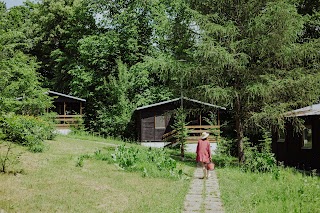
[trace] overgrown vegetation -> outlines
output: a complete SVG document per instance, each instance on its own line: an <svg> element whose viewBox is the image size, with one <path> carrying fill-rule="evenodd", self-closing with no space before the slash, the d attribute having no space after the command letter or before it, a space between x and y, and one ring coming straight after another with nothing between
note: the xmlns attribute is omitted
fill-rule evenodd
<svg viewBox="0 0 320 213"><path fill-rule="evenodd" d="M18 173L22 173L23 171L24 170L19 167L20 162L19 158L20 154L13 152L13 143L9 142L0 141L0 172L3 173L11 173L16 175Z"/></svg>
<svg viewBox="0 0 320 213"><path fill-rule="evenodd" d="M117 140L115 145L112 140L100 138L94 140L76 139L72 136L59 136L53 140L44 141L46 145L51 147L45 152L37 154L26 151L26 147L18 146L11 150L16 154L20 153L20 163L25 173L16 177L9 175L0 175L0 194L4 199L0 199L0 207L6 212L34 212L43 211L72 212L150 212L178 213L182 211L184 199L189 187L190 181L185 178L174 178L167 172L159 171L155 163L164 161L144 162L137 162L137 166L147 167L148 176L143 178L143 171L139 171L120 168L110 154L115 153L116 145L123 142ZM181 168L188 176L193 174L194 168L188 164L177 162L177 168ZM140 154L145 156L149 153L156 152L153 156L157 158L158 151L144 148ZM83 158L82 166L75 166L80 158ZM159 168L167 169L164 164L160 163ZM124 148L132 146L139 149L136 145L128 144ZM1 153L6 149L0 148Z"/></svg>
<svg viewBox="0 0 320 213"><path fill-rule="evenodd" d="M247 138L244 138L244 150L245 158L243 163L241 165L235 158L235 150L236 148L233 141L231 139L221 138L217 146L216 155L213 155L213 160L217 166L222 167L239 167L245 172L277 172L278 170L277 163L274 154L271 150L271 144L272 140L269 132L265 132L263 135L263 139L259 140L257 144L252 142Z"/></svg>
<svg viewBox="0 0 320 213"><path fill-rule="evenodd" d="M120 168L126 171L131 172L137 172L141 173L143 177L156 177L171 178L176 179L187 178L187 176L182 169L182 165L175 160L171 158L169 154L163 149L151 148L147 148L123 144L116 147L110 148L106 150L98 150L91 154L85 154L80 156L77 160L76 166L80 167L84 167L84 160L89 159L93 159L105 161L108 163L116 164Z"/></svg>
<svg viewBox="0 0 320 213"><path fill-rule="evenodd" d="M185 127L189 124L186 123L187 111L182 108L178 108L180 109L175 110L174 114L174 118L175 122L172 127L175 131L174 137L177 143L178 142L180 146L180 148L181 158L184 159L185 153L185 148L188 135L188 129Z"/></svg>
<svg viewBox="0 0 320 213"><path fill-rule="evenodd" d="M55 136L54 132L55 128L54 123L51 116L49 115L42 117L37 117L26 115L16 115L11 113L0 117L0 128L2 131L4 141L5 140L17 143L28 147L29 150L33 152L41 152L44 150L45 146L43 142L44 140L51 139Z"/></svg>
<svg viewBox="0 0 320 213"><path fill-rule="evenodd" d="M320 7L317 1L288 0L280 1L269 0L263 1L255 0L245 3L239 1L215 0L202 1L196 0L123 1L91 0L42 0L33 2L28 1L23 6L7 9L4 3L0 3L0 71L3 81L0 82L0 110L25 114L38 114L51 105L44 93L43 86L55 91L86 98L85 119L86 128L93 132L99 132L107 136L131 138L135 136L133 117L134 110L138 107L178 97L183 92L185 96L225 107L230 111L233 126L229 129L236 130L237 140L233 141L238 147L237 155L243 164L244 160L244 138L253 132L258 133L264 128L270 131L271 127L284 126L283 112L317 102L320 95L319 76L319 19Z"/></svg>
<svg viewBox="0 0 320 213"><path fill-rule="evenodd" d="M270 213L275 212L279 213L294 212L320 212L320 181L319 176L312 174L310 175L301 173L293 169L283 168L279 168L278 172L272 173L262 173L242 172L242 170L236 167L231 167L227 168L219 169L218 174L221 193L221 197L223 201L226 212L263 212Z"/></svg>
<svg viewBox="0 0 320 213"><path fill-rule="evenodd" d="M274 153L271 152L271 144L272 140L270 137L269 133L264 133L264 139L260 141L261 142L257 145L252 145L245 137L244 141L245 147L244 146L245 159L244 163L240 166L246 171L257 172L271 172L276 171L278 170Z"/></svg>
<svg viewBox="0 0 320 213"><path fill-rule="evenodd" d="M231 156L234 148L234 142L223 138L218 145L217 155L213 155L213 161L216 165L221 193L222 198L226 212L277 212L281 213L290 212L316 212L320 211L320 179L315 170L312 174L302 173L292 168L285 168L282 166L277 166L274 156L270 149L271 139L269 133L264 133L263 139L257 144L251 143L246 137L244 140L245 148L244 146L245 159L243 164L239 164L237 158Z"/></svg>

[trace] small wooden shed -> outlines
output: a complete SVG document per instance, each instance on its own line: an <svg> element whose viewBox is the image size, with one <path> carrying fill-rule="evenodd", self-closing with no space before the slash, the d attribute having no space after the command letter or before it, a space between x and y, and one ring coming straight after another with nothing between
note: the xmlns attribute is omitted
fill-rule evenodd
<svg viewBox="0 0 320 213"><path fill-rule="evenodd" d="M317 104L288 112L285 115L288 117L304 119L304 130L300 132L295 131L295 125L291 122L287 122L283 133L278 133L274 135L272 145L272 149L276 156L277 160L282 162L286 165L308 170L315 169L320 170L320 108L320 104Z"/></svg>
<svg viewBox="0 0 320 213"><path fill-rule="evenodd" d="M145 142L160 142L164 141L166 136L170 135L173 129L172 126L174 123L173 115L173 111L183 106L184 109L194 110L194 113L189 114L186 122L190 124L186 127L190 129L191 135L189 135L188 142L191 143L196 142L203 131L207 131L212 128L220 129L220 121L219 114L221 110L225 110L225 108L220 106L215 105L184 97L182 97L145 106L140 107L136 109L136 117L137 125L138 141ZM206 122L205 117L212 111L216 116L217 124L213 126Z"/></svg>
<svg viewBox="0 0 320 213"><path fill-rule="evenodd" d="M70 128L70 126L76 125L79 118L82 118L83 114L83 110L86 100L84 99L61 93L52 91L48 91L48 95L52 97L53 97L53 103L54 107L50 109L48 109L48 111L52 111L57 113L58 114L56 119L57 121L57 128L60 129L66 129Z"/></svg>

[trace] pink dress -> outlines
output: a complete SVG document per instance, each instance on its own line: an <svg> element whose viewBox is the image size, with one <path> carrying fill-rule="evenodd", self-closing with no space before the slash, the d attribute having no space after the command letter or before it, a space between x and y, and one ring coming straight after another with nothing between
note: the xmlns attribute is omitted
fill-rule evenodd
<svg viewBox="0 0 320 213"><path fill-rule="evenodd" d="M197 153L196 161L198 162L202 162L209 163L211 158L211 153L210 142L208 140L204 140L200 139L199 141L198 139L197 149L196 153Z"/></svg>

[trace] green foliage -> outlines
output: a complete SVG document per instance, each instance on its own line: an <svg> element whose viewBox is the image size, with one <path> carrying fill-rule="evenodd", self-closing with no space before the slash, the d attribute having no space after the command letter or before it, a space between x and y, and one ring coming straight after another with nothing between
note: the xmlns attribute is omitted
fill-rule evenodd
<svg viewBox="0 0 320 213"><path fill-rule="evenodd" d="M78 59L79 61L78 41L85 36L96 32L96 28L94 16L88 7L88 1L76 0L65 1L61 0L54 1L48 0L42 0L36 3L31 3L29 2L27 7L31 14L29 19L32 21L33 33L33 37L34 39L32 48L30 52L37 57L41 64L40 70L39 70L43 77L47 78L46 85L57 91L65 92L69 92L69 85L72 78L69 73L70 70L77 69L79 66Z"/></svg>
<svg viewBox="0 0 320 213"><path fill-rule="evenodd" d="M86 129L84 124L84 120L83 117L76 117L75 120L76 125L72 126L71 129L72 134L78 135L78 134L80 135L84 133L85 134Z"/></svg>
<svg viewBox="0 0 320 213"><path fill-rule="evenodd" d="M181 169L178 169L177 163L173 158L169 157L165 150L161 149L154 149L150 148L148 149L144 148L130 147L126 147L126 145L121 145L116 148L115 153L112 154L112 157L115 163L116 163L122 168L129 171L138 171L142 172L143 176L158 177L162 177L181 178L183 177L183 173Z"/></svg>
<svg viewBox="0 0 320 213"><path fill-rule="evenodd" d="M76 167L83 167L84 165L84 160L87 159L91 158L91 156L87 154L83 155L80 155L82 156L78 157L76 164Z"/></svg>
<svg viewBox="0 0 320 213"><path fill-rule="evenodd" d="M42 118L38 117L20 115L8 114L1 118L0 123L0 128L5 136L4 139L10 141L23 145L28 147L30 151L35 152L42 152L45 147L42 140L51 139L55 136L53 132L55 128L54 128L53 124L43 120Z"/></svg>
<svg viewBox="0 0 320 213"><path fill-rule="evenodd" d="M281 213L292 212L319 212L320 200L319 198L320 194L320 180L318 176L314 175L307 175L293 169L285 168L279 168L279 178L277 179L268 173L262 173L240 172L238 168L226 168L219 170L219 183L221 192L221 196L226 212L239 212L243 213L248 212L277 212Z"/></svg>
<svg viewBox="0 0 320 213"><path fill-rule="evenodd" d="M212 155L212 162L214 162L215 166L218 168L230 167L234 167L238 165L238 161L237 158L234 157L229 155L221 154L216 154Z"/></svg>
<svg viewBox="0 0 320 213"><path fill-rule="evenodd" d="M224 167L228 167L237 166L238 164L238 162L234 155L236 148L234 141L223 137L220 137L219 141L217 144L217 148L214 155L212 155L212 160L215 164L216 166L221 168Z"/></svg>
<svg viewBox="0 0 320 213"><path fill-rule="evenodd" d="M10 142L0 142L1 151L0 154L0 172L5 173L13 173L15 174L23 172L17 168L17 165L20 163L19 156L13 152L13 144ZM6 147L6 150L3 148Z"/></svg>
<svg viewBox="0 0 320 213"><path fill-rule="evenodd" d="M241 166L241 167L244 171L259 172L272 172L277 170L276 164L276 160L274 156L274 153L271 152L271 138L270 138L268 133L264 133L264 138L261 142L260 147L254 146L245 138L244 140L245 148L244 146L245 161Z"/></svg>
<svg viewBox="0 0 320 213"><path fill-rule="evenodd" d="M0 85L0 110L3 112L14 112L22 114L35 114L35 115L43 113L50 105L51 107L50 98L45 94L46 90L41 88L38 75L36 73L37 65L34 59L27 56L20 52L16 52L12 57L8 58L0 58L0 74L1 78Z"/></svg>
<svg viewBox="0 0 320 213"><path fill-rule="evenodd" d="M174 135L175 140L179 143L180 143L181 153L181 157L184 158L185 148L186 143L188 135L188 129L185 127L187 126L186 121L187 113L184 109L180 108L176 110L174 114L174 118L175 122L172 127L176 132Z"/></svg>
<svg viewBox="0 0 320 213"><path fill-rule="evenodd" d="M132 119L134 108L175 97L183 92L185 96L227 107L231 113L236 125L238 153L243 153L242 138L252 131L259 132L263 129L269 130L275 126L283 126L285 120L283 112L317 102L320 95L319 80L320 47L319 36L319 3L315 1L287 1L255 0L244 3L239 1L191 0L126 1L88 0L41 0L36 3L26 2L24 6L6 9L2 3L0 13L0 77L0 110L6 112L12 111L23 114L40 114L51 104L39 85L39 76L35 75L37 68L47 86L58 91L87 98L85 123L90 130L112 136L133 137L135 131Z"/></svg>
<svg viewBox="0 0 320 213"><path fill-rule="evenodd" d="M100 149L96 151L92 154L84 154L77 158L76 167L84 167L84 159L92 159L104 161L108 163L115 163L122 169L127 171L136 172L140 172L143 177L151 177L178 178L185 178L182 170L178 168L177 162L169 156L169 155L165 150L161 149L156 149L141 147L131 146L127 147L125 143L116 147L109 147L104 149Z"/></svg>

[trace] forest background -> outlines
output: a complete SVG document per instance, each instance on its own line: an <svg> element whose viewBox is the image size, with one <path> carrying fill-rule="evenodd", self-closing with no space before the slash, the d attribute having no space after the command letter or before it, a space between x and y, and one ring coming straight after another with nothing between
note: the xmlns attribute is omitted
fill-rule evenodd
<svg viewBox="0 0 320 213"><path fill-rule="evenodd" d="M311 0L253 0L247 1L213 0L66 0L41 0L37 2L27 1L23 5L7 9L4 2L0 3L0 109L2 117L9 113L36 115L41 113L52 104L44 92L49 89L87 99L85 122L87 129L101 134L129 138L134 136L132 116L137 107L178 97L183 89L184 96L226 107L229 111L233 122L229 124L235 129L238 148L238 155L243 161L243 137L253 133L258 134L275 129L283 129L284 120L283 113L289 110L319 102L320 90L320 2ZM23 97L22 101L16 97Z"/></svg>

